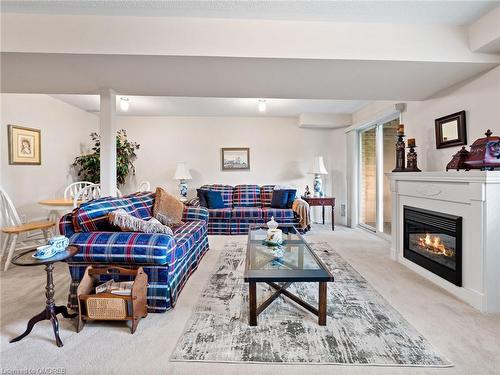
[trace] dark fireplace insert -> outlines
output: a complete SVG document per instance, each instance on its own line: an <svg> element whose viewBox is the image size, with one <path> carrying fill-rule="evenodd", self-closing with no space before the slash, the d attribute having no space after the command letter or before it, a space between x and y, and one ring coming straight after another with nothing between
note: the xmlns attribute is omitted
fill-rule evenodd
<svg viewBox="0 0 500 375"><path fill-rule="evenodd" d="M452 215L408 206L404 206L404 245L403 256L408 259L452 283L458 286L462 286L462 217Z"/></svg>

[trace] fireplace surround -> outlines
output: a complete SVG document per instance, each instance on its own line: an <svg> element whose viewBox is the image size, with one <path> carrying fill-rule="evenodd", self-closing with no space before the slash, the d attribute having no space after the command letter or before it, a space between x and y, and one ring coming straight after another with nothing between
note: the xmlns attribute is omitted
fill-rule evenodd
<svg viewBox="0 0 500 375"><path fill-rule="evenodd" d="M483 312L500 314L500 171L459 171L437 172L410 172L390 173L385 175L390 179L392 196L392 234L391 257L398 262ZM453 237L456 243L450 242L449 232L433 229L432 217L417 217L426 211L442 214L456 224L458 229L459 223L456 219L461 218L461 242L459 233ZM413 246L405 246L405 208L414 208L421 210L414 221L426 224L428 228L419 228L419 233L412 236ZM449 277L430 270L422 262L436 261L448 274L454 267L450 261L455 261L455 277ZM426 246L438 246L437 254L428 254L415 246L420 243ZM454 251L455 260L446 255L452 255L449 251ZM455 249L447 249L447 247L455 245ZM445 257L438 253L445 251ZM434 237L440 237L435 243ZM461 281L457 278L461 274ZM461 267L461 272L456 271Z"/></svg>
<svg viewBox="0 0 500 375"><path fill-rule="evenodd" d="M403 256L433 273L458 286L462 286L462 217L434 211L408 206L403 206L404 234L404 243Z"/></svg>

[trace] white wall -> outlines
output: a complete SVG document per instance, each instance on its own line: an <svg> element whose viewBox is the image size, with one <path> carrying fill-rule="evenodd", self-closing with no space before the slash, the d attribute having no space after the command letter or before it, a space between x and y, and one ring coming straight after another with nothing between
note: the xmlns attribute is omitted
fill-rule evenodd
<svg viewBox="0 0 500 375"><path fill-rule="evenodd" d="M466 110L467 135L468 145L472 144L477 138L484 137L485 132L489 127L495 135L500 135L500 66L482 75L453 86L424 101L417 101L407 102L407 109L403 114L402 121L405 125L405 132L408 138L416 138L419 168L425 171L444 171L448 162L461 146L441 149L436 149L435 142L435 119L450 114L463 110ZM385 101L378 101L370 104L359 111L353 114L353 124L360 124L374 120L381 113L392 107L395 102Z"/></svg>
<svg viewBox="0 0 500 375"><path fill-rule="evenodd" d="M117 128L127 130L130 140L138 142L142 147L137 151L136 174L123 190L131 192L139 181L146 180L151 181L152 187L163 186L176 193L178 182L172 179L178 161L186 161L193 178L189 183L189 196L195 196L195 188L207 183L242 184L291 184L297 186L302 193L306 184L312 189L313 176L308 173L315 155L323 155L330 174L324 178L325 191L329 194L333 191L338 199L338 207L345 202L345 144L342 130L299 129L296 118L207 117L134 117L125 116L117 118ZM221 147L250 147L251 171L221 171Z"/></svg>
<svg viewBox="0 0 500 375"><path fill-rule="evenodd" d="M47 216L47 212L36 203L40 200L62 196L65 186L74 179L69 168L75 157L87 148L86 143L90 140L89 133L97 129L99 120L96 116L47 95L33 94L1 94L1 180L2 186L10 196L20 215L26 215L28 220L42 218ZM41 165L8 165L7 127L9 124L41 129Z"/></svg>
<svg viewBox="0 0 500 375"><path fill-rule="evenodd" d="M416 138L418 158L418 166L423 171L444 171L448 163L461 146L440 149L436 149L435 138L435 119L463 110L466 110L467 147L477 139L483 137L486 130L491 129L494 135L500 135L500 67L495 68L486 73L453 86L424 101L417 101L407 102L407 108L402 117L407 138ZM375 101L353 114L353 128L373 121L395 110L393 105L399 101ZM349 173L348 180L348 188L351 193L349 197L349 225L357 225L357 204L355 173ZM353 132L347 133L346 142L349 148L349 163L348 170L356 171L356 153Z"/></svg>

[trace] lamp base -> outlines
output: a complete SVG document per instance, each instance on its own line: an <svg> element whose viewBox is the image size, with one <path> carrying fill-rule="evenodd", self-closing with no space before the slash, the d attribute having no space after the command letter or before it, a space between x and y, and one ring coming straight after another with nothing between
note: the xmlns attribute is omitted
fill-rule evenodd
<svg viewBox="0 0 500 375"><path fill-rule="evenodd" d="M179 185L179 190L180 200L183 202L187 201L188 186L186 180L180 180Z"/></svg>
<svg viewBox="0 0 500 375"><path fill-rule="evenodd" d="M322 179L320 174L315 174L315 176L313 184L314 193L314 197L320 197L324 196L324 194L322 188Z"/></svg>

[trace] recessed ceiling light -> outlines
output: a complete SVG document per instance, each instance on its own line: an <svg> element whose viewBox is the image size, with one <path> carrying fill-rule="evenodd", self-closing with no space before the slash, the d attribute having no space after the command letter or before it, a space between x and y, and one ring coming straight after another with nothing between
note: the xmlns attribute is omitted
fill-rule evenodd
<svg viewBox="0 0 500 375"><path fill-rule="evenodd" d="M258 108L259 112L265 112L267 108L266 100L260 99L258 103Z"/></svg>
<svg viewBox="0 0 500 375"><path fill-rule="evenodd" d="M130 107L130 103L128 98L124 97L121 97L120 100L120 109L123 111L128 111Z"/></svg>

